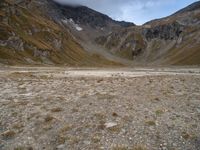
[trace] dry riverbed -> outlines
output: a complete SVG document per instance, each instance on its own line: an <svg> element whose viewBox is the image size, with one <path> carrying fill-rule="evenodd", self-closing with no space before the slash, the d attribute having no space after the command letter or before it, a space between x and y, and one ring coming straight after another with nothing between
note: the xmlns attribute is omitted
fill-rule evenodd
<svg viewBox="0 0 200 150"><path fill-rule="evenodd" d="M44 149L49 150L76 150L80 149L91 150L161 150L200 150L200 68L195 68L191 69L187 68L137 68L131 69L127 68L119 69L85 69L63 68L26 68L18 68L0 68L0 149L5 150L40 150Z"/></svg>

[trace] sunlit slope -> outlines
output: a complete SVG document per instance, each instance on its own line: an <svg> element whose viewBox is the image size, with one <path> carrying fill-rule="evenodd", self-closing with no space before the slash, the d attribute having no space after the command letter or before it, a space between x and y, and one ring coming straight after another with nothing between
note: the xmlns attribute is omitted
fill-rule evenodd
<svg viewBox="0 0 200 150"><path fill-rule="evenodd" d="M19 3L15 5L12 3L16 1L10 1L1 1L0 4L0 63L9 64L9 65L28 64L34 65L37 64L49 64L64 65L83 66L93 66L111 65L116 63L114 63L94 54L89 54L83 50L83 49L76 41L73 37L67 30L67 29L48 18L36 9L33 10L34 2Z"/></svg>

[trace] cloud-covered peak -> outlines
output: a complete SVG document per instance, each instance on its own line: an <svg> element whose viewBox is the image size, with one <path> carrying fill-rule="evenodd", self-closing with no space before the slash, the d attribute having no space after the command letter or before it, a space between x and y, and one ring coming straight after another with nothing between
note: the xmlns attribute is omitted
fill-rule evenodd
<svg viewBox="0 0 200 150"><path fill-rule="evenodd" d="M114 19L119 20L123 20L136 23L137 24L142 24L150 20L157 18L164 17L196 1L197 0L54 0L56 1L64 4L77 5L82 5L87 6L91 8L106 14L113 18Z"/></svg>

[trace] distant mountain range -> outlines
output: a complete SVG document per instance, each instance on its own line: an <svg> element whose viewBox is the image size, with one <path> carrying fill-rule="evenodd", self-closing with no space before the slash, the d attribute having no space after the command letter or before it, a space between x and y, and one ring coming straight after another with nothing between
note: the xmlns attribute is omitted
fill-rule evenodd
<svg viewBox="0 0 200 150"><path fill-rule="evenodd" d="M50 0L1 0L0 5L0 63L10 65L56 65L79 66L102 66L125 65L131 66L138 65L200 65L200 1L194 3L170 16L148 22L141 26L137 26L133 23L116 21L105 15L84 6L76 6L62 5Z"/></svg>

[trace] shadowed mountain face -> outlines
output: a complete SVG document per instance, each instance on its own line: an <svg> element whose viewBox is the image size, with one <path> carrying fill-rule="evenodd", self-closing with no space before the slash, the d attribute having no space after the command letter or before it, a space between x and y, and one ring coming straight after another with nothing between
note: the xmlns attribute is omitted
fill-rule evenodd
<svg viewBox="0 0 200 150"><path fill-rule="evenodd" d="M122 22L116 21L114 20L109 17L108 16L93 10L87 7L83 6L76 6L62 5L54 2L55 7L57 7L57 9L61 11L61 13L65 18L70 19L70 18L74 20L75 22L79 24L84 25L90 26L94 28L102 28L111 26L116 27L125 27L134 26L134 24L132 23L121 21Z"/></svg>
<svg viewBox="0 0 200 150"><path fill-rule="evenodd" d="M119 63L131 65L139 64L146 65L196 65L200 64L200 42L199 38L200 34L200 2L197 2L183 9L168 17L151 21L141 26L135 26L133 23L116 21L105 15L84 6L71 6L58 4L51 0L2 0L0 3L0 63L13 65L24 64L38 65L45 64L55 65L60 64L82 66L100 66L117 64Z"/></svg>

